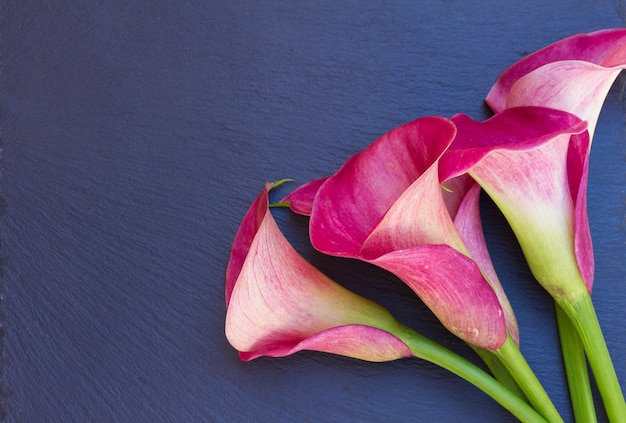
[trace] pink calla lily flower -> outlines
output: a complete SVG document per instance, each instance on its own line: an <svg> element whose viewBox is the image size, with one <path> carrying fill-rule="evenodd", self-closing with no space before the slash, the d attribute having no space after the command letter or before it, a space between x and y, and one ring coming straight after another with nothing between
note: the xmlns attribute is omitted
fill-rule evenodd
<svg viewBox="0 0 626 423"><path fill-rule="evenodd" d="M452 118L458 129L455 141L441 160L441 172L444 178L469 173L491 197L506 217L520 243L532 272L541 284L557 299L578 293L581 288L591 292L593 280L593 254L586 207L586 189L589 153L589 138L586 122L567 112L537 107L519 107L506 110L483 122L475 122L465 115L457 115Z"/></svg>
<svg viewBox="0 0 626 423"><path fill-rule="evenodd" d="M626 68L626 29L607 29L585 34L580 34L566 38L542 49L526 57L514 64L502 73L488 94L485 100L492 110L498 113L507 108L519 106L539 106L553 108L570 112L589 122L588 130L592 139L598 117L607 94L610 88L622 69Z"/></svg>
<svg viewBox="0 0 626 423"><path fill-rule="evenodd" d="M470 179L460 178L444 182L450 185L442 190L438 173L438 161L455 138L456 128L448 119L428 116L392 130L361 152L350 158L339 171L330 177L316 180L302 186L286 198L294 211L311 216L310 235L313 246L325 254L360 259L388 270L409 285L450 331L472 345L493 350L498 349L507 338L507 327L514 340L518 341L518 329L512 310L495 274L484 243L478 212L479 187ZM470 259L475 254L479 261ZM489 283L483 275L491 277Z"/></svg>
<svg viewBox="0 0 626 423"><path fill-rule="evenodd" d="M286 240L269 211L268 191L279 183L268 183L247 212L236 235L227 268L225 294L227 307L225 330L227 338L242 360L248 361L261 356L281 357L303 350L311 350L341 355L366 361L379 362L412 357L421 358L446 369L476 386L490 396L522 421L544 421L537 411L495 379L467 360L396 321L385 308L345 289L328 278L302 258ZM451 278L455 273L474 272L476 265L468 258L455 251L449 256L446 245L432 245L420 255L401 250L395 251L399 256L406 255L405 259L397 261L412 270L411 260L421 260L421 265L448 268L447 272ZM542 392L543 388L537 381L532 392ZM505 346L514 346L511 339L507 337ZM523 365L525 373L533 371ZM454 260L455 253L459 255L458 260Z"/></svg>
<svg viewBox="0 0 626 423"><path fill-rule="evenodd" d="M285 239L268 209L268 192L273 185L269 183L253 204L244 218L235 239L227 269L226 284L226 297L227 311L225 329L228 340L239 352L241 359L250 360L260 356L285 356L301 350L316 350L376 362L393 360L413 355L408 346L391 332L402 331L399 324L385 308L345 289L328 278L302 258Z"/></svg>
<svg viewBox="0 0 626 423"><path fill-rule="evenodd" d="M593 251L587 215L586 194L591 139L587 127L587 122L568 112L540 107L529 106L506 109L485 122L475 122L463 114L452 117L458 129L457 137L441 161L442 178L469 173L492 198L508 221L519 242L533 275L555 300L558 313L563 312L567 317L559 320L561 329L564 322L570 322L577 334L576 347L565 356L571 358L573 353L583 363L581 372L587 371L584 363L589 362L610 421L622 421L626 409L621 388L591 300L594 268ZM573 384L579 392L589 383L583 379L579 379ZM571 336L566 328L564 339ZM584 358L579 348L580 343L584 349Z"/></svg>

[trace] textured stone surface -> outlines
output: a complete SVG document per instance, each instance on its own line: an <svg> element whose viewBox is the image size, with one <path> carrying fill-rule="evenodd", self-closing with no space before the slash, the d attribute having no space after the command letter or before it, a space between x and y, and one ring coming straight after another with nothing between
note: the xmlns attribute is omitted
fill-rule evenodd
<svg viewBox="0 0 626 423"><path fill-rule="evenodd" d="M477 389L435 366L413 360L373 364L308 351L286 358L241 362L224 337L224 273L232 239L241 218L266 181L292 177L302 182L334 172L345 159L390 129L420 116L466 113L477 119L489 116L482 100L500 72L522 56L568 35L622 25L619 7L608 1L535 1L397 2L383 6L374 2L275 2L269 5L249 1L213 2L48 2L35 5L9 1L0 6L2 193L6 207L1 223L2 287L2 410L8 422L160 421L499 422L515 419ZM589 189L589 210L596 257L594 300L622 383L626 383L626 283L623 269L626 261L624 110L615 86L600 118L593 147ZM522 350L567 420L571 420L550 300L532 279L511 232L487 198L483 208L485 229L496 267L519 319ZM302 254L342 284L388 307L400 320L477 362L470 349L446 332L408 289L384 273L359 263L327 258L311 251L306 242L306 220L275 209L276 218ZM283 185L276 199L292 187Z"/></svg>

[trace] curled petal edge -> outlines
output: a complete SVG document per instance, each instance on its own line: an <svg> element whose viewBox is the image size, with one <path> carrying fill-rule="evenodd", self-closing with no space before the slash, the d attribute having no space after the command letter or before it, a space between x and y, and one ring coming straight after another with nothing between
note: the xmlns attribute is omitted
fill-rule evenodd
<svg viewBox="0 0 626 423"><path fill-rule="evenodd" d="M532 53L512 65L501 73L485 100L491 109L498 114L506 108L507 98L514 84L524 76L535 71L545 65L562 61L576 61L593 64L607 68L616 68L622 66L626 63L626 29L606 29L584 34L577 34L558 41Z"/></svg>
<svg viewBox="0 0 626 423"><path fill-rule="evenodd" d="M500 303L504 313L507 329L514 342L519 346L520 338L518 323L512 307L498 277L494 267L487 247L482 228L480 216L479 204L481 188L477 183L472 180L472 185L463 196L454 219L454 224L471 257L476 263L485 276L496 295ZM471 180L468 174L463 177Z"/></svg>
<svg viewBox="0 0 626 423"><path fill-rule="evenodd" d="M307 338L296 344L269 348L259 351L239 353L241 360L248 361L262 356L277 357L284 357L303 350L311 350L340 355L372 362L382 362L411 357L414 355L407 345L397 337L383 330L369 326L361 325L347 325L332 328Z"/></svg>
<svg viewBox="0 0 626 423"><path fill-rule="evenodd" d="M495 292L487 282L475 262L463 254L446 245L424 245L392 252L369 262L389 271L398 277L412 289L433 312L447 329L470 344L486 349L495 350L502 346L507 337L507 326L503 310ZM459 283L449 283L455 280Z"/></svg>
<svg viewBox="0 0 626 423"><path fill-rule="evenodd" d="M282 356L304 349L308 349L344 355L370 361L386 361L411 356L410 348L391 332L402 331L401 326L385 308L345 289L328 278L302 258L285 239L268 209L268 191L274 185L268 184L255 201L244 218L235 239L246 243L235 250L235 258L230 260L227 273L236 280L227 282L227 311L225 329L228 340L240 353L241 358L247 360L263 355ZM237 255L246 252L242 262ZM250 242L250 234L256 231Z"/></svg>

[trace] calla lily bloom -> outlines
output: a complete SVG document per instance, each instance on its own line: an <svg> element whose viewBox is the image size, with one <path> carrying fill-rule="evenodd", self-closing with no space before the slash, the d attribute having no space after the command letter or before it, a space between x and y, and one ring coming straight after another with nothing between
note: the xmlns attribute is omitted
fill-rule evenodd
<svg viewBox="0 0 626 423"><path fill-rule="evenodd" d="M471 180L461 178L445 182L446 187L442 190L438 173L438 160L453 141L456 131L455 126L446 118L426 117L392 130L361 152L350 158L339 171L330 177L313 181L303 186L286 198L294 211L310 215L310 235L313 246L325 254L360 259L388 270L409 285L450 331L472 345L491 350L499 349L507 337L507 328L517 342L518 331L514 315L491 266L482 234L478 212L479 187ZM484 269L470 258L475 253ZM483 274L493 277L491 286Z"/></svg>
<svg viewBox="0 0 626 423"><path fill-rule="evenodd" d="M622 421L626 413L626 405L591 299L594 265L592 244L587 216L586 193L590 146L590 138L586 122L567 112L539 107L518 107L505 110L484 122L476 122L462 114L452 118L459 131L453 144L441 161L441 173L446 177L468 172L492 198L507 219L519 242L533 275L552 296L576 329L594 375L610 421Z"/></svg>
<svg viewBox="0 0 626 423"><path fill-rule="evenodd" d="M235 237L227 270L225 291L227 310L225 329L228 340L239 352L240 358L247 361L262 356L282 357L303 350L315 350L375 362L388 361L408 357L422 358L452 372L482 390L523 422L546 421L524 401L472 363L396 321L386 309L339 286L304 260L285 239L268 209L268 191L276 184L268 183L246 214Z"/></svg>
<svg viewBox="0 0 626 423"><path fill-rule="evenodd" d="M555 298L574 295L584 286L590 293L593 281L593 255L587 215L586 192L589 152L589 138L585 123L570 113L538 107L520 107L506 110L483 122L477 122L462 114L451 118L459 130L454 142L441 161L441 173L445 177L468 173L485 189L506 217L520 243L533 274Z"/></svg>
<svg viewBox="0 0 626 423"><path fill-rule="evenodd" d="M401 330L399 324L385 308L345 289L328 278L302 258L285 239L268 209L268 192L273 185L269 183L253 204L244 218L235 239L227 269L226 286L226 297L227 311L225 329L228 340L240 353L242 360L250 360L260 356L285 356L301 350L316 350L376 362L393 360L413 355L408 346L391 332Z"/></svg>
<svg viewBox="0 0 626 423"><path fill-rule="evenodd" d="M503 72L488 94L485 100L492 110L498 113L507 108L519 106L542 106L570 112L589 122L588 130L592 139L598 117L607 94L610 88L622 69L626 68L626 29L607 29L585 34L580 34L566 38L542 49L522 59Z"/></svg>

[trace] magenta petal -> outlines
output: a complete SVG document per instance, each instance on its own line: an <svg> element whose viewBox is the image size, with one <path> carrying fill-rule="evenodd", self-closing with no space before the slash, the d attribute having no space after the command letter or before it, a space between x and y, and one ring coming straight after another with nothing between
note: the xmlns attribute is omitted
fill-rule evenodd
<svg viewBox="0 0 626 423"><path fill-rule="evenodd" d="M311 216L314 198L322 184L326 181L327 178L320 178L308 182L302 185L284 198L281 202L288 202L291 210L295 213L307 216Z"/></svg>
<svg viewBox="0 0 626 423"><path fill-rule="evenodd" d="M460 185L461 177L441 188L438 163L454 139L456 128L443 118L423 118L393 130L379 139L366 149L349 159L341 169L322 184L314 195L313 208L311 212L310 231L312 243L318 250L331 255L356 258L375 264L392 272L409 284L448 329L470 344L497 349L505 339L507 330L503 307L510 311L510 306L502 291L502 307L494 291L499 285L496 278L492 289L474 262L466 256L470 254L463 242L451 217L456 216L468 226L471 218L480 232L480 221L477 208L472 215L463 198L474 183L470 178ZM510 332L517 338L518 329L511 311L508 321L511 325ZM476 234L472 232L471 242L479 242ZM482 259L489 260L483 245Z"/></svg>
<svg viewBox="0 0 626 423"><path fill-rule="evenodd" d="M317 249L328 254L347 257L358 257L362 246L380 220L393 204L413 182L434 163L448 147L454 138L455 128L449 120L437 117L426 117L397 128L386 134L364 150L349 159L336 174L331 177L320 187L314 202L311 218L311 241Z"/></svg>
<svg viewBox="0 0 626 423"><path fill-rule="evenodd" d="M626 64L618 68L605 68L589 63L577 61L561 61L545 65L539 69L520 78L513 86L506 100L506 107L527 106L543 106L570 112L589 122L589 131L592 136L604 101L613 83Z"/></svg>
<svg viewBox="0 0 626 423"><path fill-rule="evenodd" d="M540 107L519 107L506 110L483 122L474 121L466 115L458 114L451 119L457 127L463 126L463 133L457 135L452 145L440 161L440 177L443 181L465 173L492 151L499 148L510 150L529 150L545 143L562 134L575 134L582 133L586 128L586 124L574 115L566 112Z"/></svg>
<svg viewBox="0 0 626 423"><path fill-rule="evenodd" d="M391 252L371 262L393 273L407 284L433 312L446 328L465 341L480 347L494 350L499 348L505 341L507 334L505 318L498 298L483 276L480 270L472 260L455 250L445 245L424 245L409 249Z"/></svg>
<svg viewBox="0 0 626 423"><path fill-rule="evenodd" d="M230 257L226 271L225 297L227 307L230 301L231 294L244 262L248 255L251 244L265 217L268 212L268 192L271 188L272 184L268 183L263 191L250 207L241 223L232 245Z"/></svg>
<svg viewBox="0 0 626 423"><path fill-rule="evenodd" d="M576 142L571 142L567 157L568 165L568 172L570 191L574 204L574 239L575 255L581 274L590 294L592 292L592 288L594 277L594 270L595 264L594 259L592 242L587 211L587 197L586 193L589 167L589 145L591 141L589 137L577 137Z"/></svg>
<svg viewBox="0 0 626 423"><path fill-rule="evenodd" d="M463 242L471 256L481 270L489 280L499 283L498 278L489 255L483 233L479 212L480 186L472 180L472 186L463 197L463 201L460 203L454 220L454 224ZM470 176L466 177L471 180Z"/></svg>
<svg viewBox="0 0 626 423"><path fill-rule="evenodd" d="M305 339L294 346L288 345L282 348L278 347L272 348L265 351L241 352L240 357L244 360L248 361L263 355L267 356L278 357L286 356L302 350L312 350L330 353L375 362L391 361L400 358L409 357L413 355L405 343L390 333L374 327L361 325L348 325L331 328Z"/></svg>
<svg viewBox="0 0 626 423"><path fill-rule="evenodd" d="M572 115L554 110L538 108L513 108L505 111L484 122L476 122L463 115L454 116L458 129L457 139L441 162L442 173L455 174L460 171L468 171L490 195L506 217L517 237L535 276L553 295L563 295L572 289L578 289L576 284L582 279L590 291L593 272L593 256L585 207L585 194L589 140L584 123Z"/></svg>
<svg viewBox="0 0 626 423"><path fill-rule="evenodd" d="M570 112L589 122L589 132L592 137L595 125L607 92L622 69L626 68L626 29L609 29L586 34L579 34L554 43L522 59L503 72L486 97L487 104L497 113L507 108L518 106L540 106L553 108Z"/></svg>
<svg viewBox="0 0 626 423"><path fill-rule="evenodd" d="M475 181L466 174L442 181L441 185L442 189L441 193L449 215L452 220L455 220L456 216L463 201L466 195L471 191L473 187L477 185Z"/></svg>
<svg viewBox="0 0 626 423"><path fill-rule="evenodd" d="M513 309L499 280L489 254L483 233L480 212L480 186L466 174L445 182L446 187L452 190L449 196L455 194L462 199L456 208L454 219L454 224L465 246L471 257L485 276L489 284L495 293L502 307L508 331L514 341L519 345L519 329Z"/></svg>
<svg viewBox="0 0 626 423"><path fill-rule="evenodd" d="M537 51L516 62L502 73L486 98L487 103L496 112L500 112L506 108L506 99L513 85L522 77L546 64L560 61L577 60L607 67L614 67L626 62L626 29L606 29L586 34L578 34L556 42Z"/></svg>
<svg viewBox="0 0 626 423"><path fill-rule="evenodd" d="M345 354L352 357L375 361L385 358L393 359L407 356L408 347L400 347L396 337L388 334L372 344L372 333L399 331L399 324L386 309L341 287L313 267L298 254L283 236L268 209L268 193L269 185L256 200L245 217L235 240L243 243L234 247L227 273L227 311L225 329L229 342L246 357L262 355L281 355L304 348ZM378 332L366 331L361 326L376 328ZM324 332L337 327L347 328L338 331ZM350 338L342 341L338 338L342 333ZM385 347L383 351L377 351L379 346ZM354 341L355 345L347 346Z"/></svg>
<svg viewBox="0 0 626 423"><path fill-rule="evenodd" d="M418 245L429 244L447 244L461 251L465 249L451 219L445 204L440 186L437 166L434 165L423 173L414 183L410 185L394 203L364 242L360 252L361 256L366 259L375 258L391 251L408 248Z"/></svg>

